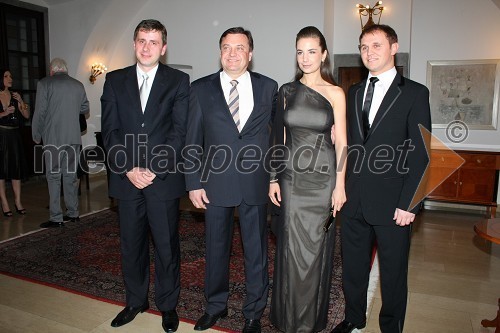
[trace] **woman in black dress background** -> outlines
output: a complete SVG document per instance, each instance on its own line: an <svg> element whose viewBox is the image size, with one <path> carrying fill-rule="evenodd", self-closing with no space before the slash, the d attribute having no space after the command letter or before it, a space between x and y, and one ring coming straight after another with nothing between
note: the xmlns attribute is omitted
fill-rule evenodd
<svg viewBox="0 0 500 333"><path fill-rule="evenodd" d="M7 69L1 69L0 92L1 109L0 116L0 196L3 216L10 217L13 215L8 202L6 194L6 180L10 180L12 185L15 199L15 207L18 214L24 215L26 212L21 202L21 179L25 178L26 174L26 163L20 130L19 129L22 124L23 118L28 119L29 115L28 106L23 101L19 93L11 91L13 81L11 72Z"/></svg>

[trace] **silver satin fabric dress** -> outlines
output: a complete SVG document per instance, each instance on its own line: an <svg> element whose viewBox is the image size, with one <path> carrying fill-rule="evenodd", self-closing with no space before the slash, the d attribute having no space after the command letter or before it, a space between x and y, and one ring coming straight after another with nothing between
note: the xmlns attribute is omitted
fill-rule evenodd
<svg viewBox="0 0 500 333"><path fill-rule="evenodd" d="M332 107L328 100L319 93L297 81L284 85L282 91L286 106L283 119L286 136L285 144L290 151L290 157L287 162L286 170L281 174L279 181L282 197L280 218L277 227L277 244L273 280L272 298L270 318L273 325L282 332L317 332L326 328L328 314L335 232L334 227L325 233L322 227L329 214L329 210L336 177L335 166L335 153L330 134L334 120Z"/></svg>

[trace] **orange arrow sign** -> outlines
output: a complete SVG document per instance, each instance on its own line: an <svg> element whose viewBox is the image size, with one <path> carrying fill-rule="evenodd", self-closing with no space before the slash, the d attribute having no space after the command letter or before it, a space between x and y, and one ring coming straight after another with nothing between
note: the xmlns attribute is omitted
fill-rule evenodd
<svg viewBox="0 0 500 333"><path fill-rule="evenodd" d="M409 211L416 206L464 164L465 160L435 136L423 126L419 125L421 134L425 142L427 154L430 158L430 161L426 169L410 205Z"/></svg>

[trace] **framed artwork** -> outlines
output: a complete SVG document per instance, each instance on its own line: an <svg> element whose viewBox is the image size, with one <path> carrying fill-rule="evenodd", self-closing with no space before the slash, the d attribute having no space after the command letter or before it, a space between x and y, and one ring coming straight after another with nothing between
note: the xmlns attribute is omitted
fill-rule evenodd
<svg viewBox="0 0 500 333"><path fill-rule="evenodd" d="M438 61L427 61L427 86L430 91L430 103L433 128L445 128L450 123L458 120L464 122L469 129L486 130L495 130L497 126L497 121L500 93L500 60L496 59L486 60Z"/></svg>

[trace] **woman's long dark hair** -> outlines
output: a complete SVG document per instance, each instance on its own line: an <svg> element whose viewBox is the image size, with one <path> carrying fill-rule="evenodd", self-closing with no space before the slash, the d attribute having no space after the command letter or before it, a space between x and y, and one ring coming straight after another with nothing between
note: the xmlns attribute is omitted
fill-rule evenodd
<svg viewBox="0 0 500 333"><path fill-rule="evenodd" d="M318 38L322 53L326 50L327 54L325 60L321 63L320 70L320 74L322 79L330 83L330 84L337 85L334 78L330 68L330 62L329 53L326 42L325 38L321 32L316 27L312 26L308 26L301 29L298 33L296 37L296 45L299 40L303 38ZM297 68L294 80L300 80L304 74L297 64Z"/></svg>
<svg viewBox="0 0 500 333"><path fill-rule="evenodd" d="M3 68L0 68L1 77L0 84L0 91L6 90L5 89L4 80L4 76L6 72L10 72L10 70L6 68L2 67Z"/></svg>

